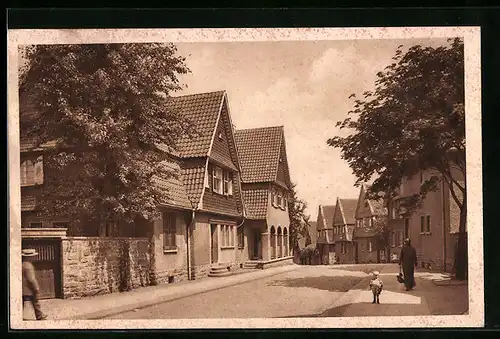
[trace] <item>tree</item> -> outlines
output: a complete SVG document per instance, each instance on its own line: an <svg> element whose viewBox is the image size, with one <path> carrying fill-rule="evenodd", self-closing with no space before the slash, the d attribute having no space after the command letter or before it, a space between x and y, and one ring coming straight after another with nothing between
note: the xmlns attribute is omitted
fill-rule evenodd
<svg viewBox="0 0 500 339"><path fill-rule="evenodd" d="M292 183L291 193L288 199L288 207L290 222L290 240L292 248L296 251L299 247L298 242L300 236L309 237L308 230L309 220L310 216L305 214L305 210L307 206L305 202L298 198L295 188L296 188L296 184Z"/></svg>
<svg viewBox="0 0 500 339"><path fill-rule="evenodd" d="M375 199L382 198L391 199L404 178L426 170L435 171L437 175L433 175L425 180L419 192L403 200L401 205L411 212L420 205L428 192L436 190L443 180L449 187L451 195L460 210L459 239L455 258L456 276L460 279L465 278L466 266L466 239L465 235L466 215L465 121L464 106L464 64L463 41L458 38L448 40L448 45L435 48L416 45L411 47L404 54L400 45L393 58L393 63L377 74L374 91L363 92L363 99L357 99L354 93L354 108L347 114L357 116L353 120L350 116L336 125L342 129L354 130L352 134L346 137L335 137L328 140L327 144L341 149L342 158L346 159L357 178L357 184L375 179L368 192L368 196Z"/></svg>
<svg viewBox="0 0 500 339"><path fill-rule="evenodd" d="M54 141L53 146L44 153L45 183L40 201L40 212L49 215L71 215L77 220L84 216L103 225L119 220L131 222L138 218L153 219L159 217L158 204L168 198L168 193L154 185L154 178L176 175L164 165L165 153L159 149L158 144L175 149L178 138L183 134L192 135L196 132L193 123L185 119L177 112L168 109L169 94L182 88L177 75L189 72L184 58L176 55L176 48L173 44L152 43L148 44L103 44L43 45L30 46L23 52L26 62L19 75L21 108L20 113L20 132L22 137L32 140L34 148Z"/></svg>

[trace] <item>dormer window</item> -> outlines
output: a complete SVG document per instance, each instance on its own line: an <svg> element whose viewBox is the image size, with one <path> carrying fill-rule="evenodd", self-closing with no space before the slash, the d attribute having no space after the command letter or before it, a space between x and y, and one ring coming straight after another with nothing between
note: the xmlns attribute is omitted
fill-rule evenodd
<svg viewBox="0 0 500 339"><path fill-rule="evenodd" d="M279 161L281 164L283 161L283 160L280 156Z"/></svg>
<svg viewBox="0 0 500 339"><path fill-rule="evenodd" d="M223 140L223 134L220 132L219 131L218 138L221 140Z"/></svg>
<svg viewBox="0 0 500 339"><path fill-rule="evenodd" d="M212 191L218 194L231 196L233 193L233 179L231 171L224 170L220 167L214 166L212 169Z"/></svg>

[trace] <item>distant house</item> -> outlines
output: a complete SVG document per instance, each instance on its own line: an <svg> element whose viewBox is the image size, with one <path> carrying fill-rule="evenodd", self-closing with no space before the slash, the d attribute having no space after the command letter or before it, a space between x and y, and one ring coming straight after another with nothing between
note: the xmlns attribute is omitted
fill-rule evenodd
<svg viewBox="0 0 500 339"><path fill-rule="evenodd" d="M331 265L336 262L336 258L335 245L333 233L333 220L336 207L335 205L319 205L318 211L317 222L317 228L318 232L317 245L319 252L321 264L326 265Z"/></svg>
<svg viewBox="0 0 500 339"><path fill-rule="evenodd" d="M420 191L420 186L431 176L442 176L437 171L422 171L413 176L404 178L396 197L388 203L389 225L392 232L391 241L391 254L399 255L404 238L410 238L417 252L419 266L451 272L453 267L459 224L460 211L452 197L448 185L443 181L436 191L429 192L423 202L421 207L412 213L408 213L401 205L401 199ZM454 171L452 176L464 186L464 179L460 172ZM455 190L461 199L460 190Z"/></svg>
<svg viewBox="0 0 500 339"><path fill-rule="evenodd" d="M242 192L245 205L248 212L246 218L244 230L248 245L247 250L240 253L241 260L259 261L259 265L265 265L273 261L291 261L289 241L289 229L290 221L288 211L288 199L291 188L291 184L286 151L285 139L283 126L236 130L236 143L242 170ZM252 265L257 263L248 263Z"/></svg>
<svg viewBox="0 0 500 339"><path fill-rule="evenodd" d="M341 264L355 263L357 260L357 248L354 239L355 215L358 199L344 199L338 198L333 219L333 232L337 261Z"/></svg>
<svg viewBox="0 0 500 339"><path fill-rule="evenodd" d="M382 229L382 223L387 224L387 209L384 205L384 200L370 200L366 197L366 193L369 188L366 184L361 186L355 214L355 223L354 238L357 248L357 258L356 263L371 263L380 262L382 256L384 255L383 250L378 248L379 233Z"/></svg>

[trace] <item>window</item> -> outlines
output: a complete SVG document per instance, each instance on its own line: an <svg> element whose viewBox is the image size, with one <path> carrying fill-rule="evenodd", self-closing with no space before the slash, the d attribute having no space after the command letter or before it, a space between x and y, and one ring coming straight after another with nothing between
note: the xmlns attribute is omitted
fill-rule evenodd
<svg viewBox="0 0 500 339"><path fill-rule="evenodd" d="M370 218L364 218L363 221L364 223L364 227L370 227Z"/></svg>
<svg viewBox="0 0 500 339"><path fill-rule="evenodd" d="M239 249L243 249L244 247L244 230L243 226L241 226L237 228L238 246Z"/></svg>
<svg viewBox="0 0 500 339"><path fill-rule="evenodd" d="M52 225L53 228L68 228L69 223L67 222L53 222Z"/></svg>
<svg viewBox="0 0 500 339"><path fill-rule="evenodd" d="M171 213L163 213L163 220L164 250L175 250L177 249L176 244L176 218L175 214Z"/></svg>
<svg viewBox="0 0 500 339"><path fill-rule="evenodd" d="M425 231L428 233L432 232L431 231L431 219L430 215L427 215L426 218L426 227Z"/></svg>
<svg viewBox="0 0 500 339"><path fill-rule="evenodd" d="M28 159L20 163L20 178L21 186L30 186L39 185L43 184L44 179L43 168L43 158L44 157L40 156L36 159Z"/></svg>
<svg viewBox="0 0 500 339"><path fill-rule="evenodd" d="M43 227L42 222L30 222L29 224L29 228L41 228Z"/></svg>
<svg viewBox="0 0 500 339"><path fill-rule="evenodd" d="M341 252L342 254L346 254L347 252L346 244L345 242L341 242Z"/></svg>
<svg viewBox="0 0 500 339"><path fill-rule="evenodd" d="M371 239L369 239L368 242L368 251L371 252L373 251L373 244Z"/></svg>
<svg viewBox="0 0 500 339"><path fill-rule="evenodd" d="M282 206L282 197L281 193L278 193L277 196L277 206L280 207Z"/></svg>
<svg viewBox="0 0 500 339"><path fill-rule="evenodd" d="M421 216L420 219L420 233L424 233L425 231L425 216Z"/></svg>
<svg viewBox="0 0 500 339"><path fill-rule="evenodd" d="M396 247L396 232L392 232L391 237L391 247Z"/></svg>
<svg viewBox="0 0 500 339"><path fill-rule="evenodd" d="M423 171L421 171L419 175L420 179L420 185L422 185L425 181L425 175Z"/></svg>
<svg viewBox="0 0 500 339"><path fill-rule="evenodd" d="M224 182L224 188L223 186L224 195L228 195L230 196L233 194L232 189L232 173L228 172L229 171L225 171L223 172Z"/></svg>
<svg viewBox="0 0 500 339"><path fill-rule="evenodd" d="M217 167L213 167L212 173L213 179L213 191L219 194L222 194L223 192L222 182L223 178L223 171L221 168Z"/></svg>
<svg viewBox="0 0 500 339"><path fill-rule="evenodd" d="M234 247L234 226L224 225L220 225L221 235L221 247Z"/></svg>

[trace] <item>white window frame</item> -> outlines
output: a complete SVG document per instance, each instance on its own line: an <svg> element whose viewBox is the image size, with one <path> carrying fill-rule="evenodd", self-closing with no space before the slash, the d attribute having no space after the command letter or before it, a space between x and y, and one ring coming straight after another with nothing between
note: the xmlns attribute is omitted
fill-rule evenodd
<svg viewBox="0 0 500 339"><path fill-rule="evenodd" d="M233 194L232 185L233 187L233 182L231 176L231 172L227 171L223 171L223 194L228 196L232 196Z"/></svg>
<svg viewBox="0 0 500 339"><path fill-rule="evenodd" d="M213 192L223 195L223 169L217 166L213 166L212 173L212 184L213 182L212 188Z"/></svg>
<svg viewBox="0 0 500 339"><path fill-rule="evenodd" d="M41 155L34 159L26 159L20 163L20 177L21 187L40 185L42 185L44 181L43 162L43 156Z"/></svg>
<svg viewBox="0 0 500 339"><path fill-rule="evenodd" d="M373 248L372 239L368 239L368 252L373 252Z"/></svg>
<svg viewBox="0 0 500 339"><path fill-rule="evenodd" d="M393 231L391 235L391 247L396 247L396 232Z"/></svg>
<svg viewBox="0 0 500 339"><path fill-rule="evenodd" d="M173 213L169 212L165 212L162 216L162 229L164 238L163 241L163 251L177 251L177 216Z"/></svg>

